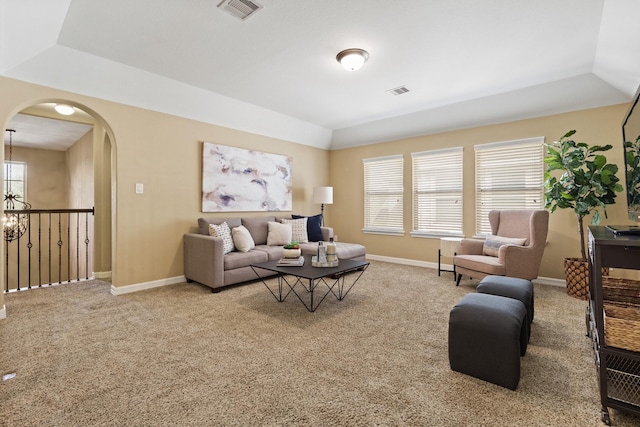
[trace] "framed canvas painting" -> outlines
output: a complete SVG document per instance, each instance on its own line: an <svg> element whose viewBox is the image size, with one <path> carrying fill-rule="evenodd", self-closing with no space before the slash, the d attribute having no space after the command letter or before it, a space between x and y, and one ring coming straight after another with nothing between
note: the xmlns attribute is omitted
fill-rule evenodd
<svg viewBox="0 0 640 427"><path fill-rule="evenodd" d="M203 165L202 212L239 211L290 211L292 207L292 161L291 157L206 142L203 142Z"/></svg>

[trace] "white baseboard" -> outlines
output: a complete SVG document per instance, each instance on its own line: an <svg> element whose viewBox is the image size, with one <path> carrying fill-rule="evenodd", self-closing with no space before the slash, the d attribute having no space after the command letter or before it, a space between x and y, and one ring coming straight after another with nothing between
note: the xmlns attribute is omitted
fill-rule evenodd
<svg viewBox="0 0 640 427"><path fill-rule="evenodd" d="M553 286L562 287L566 287L566 281L565 279L561 279L545 277L537 277L539 278L533 280L534 283L536 283Z"/></svg>
<svg viewBox="0 0 640 427"><path fill-rule="evenodd" d="M177 276L177 277L161 279L159 280L129 285L119 287L111 286L111 294L116 296L125 294L154 288L179 283L186 282L185 276Z"/></svg>
<svg viewBox="0 0 640 427"><path fill-rule="evenodd" d="M93 272L93 277L98 280L110 279L112 275L111 271L106 271L104 272Z"/></svg>
<svg viewBox="0 0 640 427"><path fill-rule="evenodd" d="M409 259L376 255L366 254L367 260L372 260L393 263L398 264L415 266L436 269L438 267L437 263ZM441 264L441 268L452 269L452 265Z"/></svg>
<svg viewBox="0 0 640 427"><path fill-rule="evenodd" d="M438 263L430 262L408 259L368 254L366 256L367 260L372 260L393 263L398 264L415 266L429 268L438 270ZM563 279L559 279L546 277L538 277L532 282L541 284L561 287L565 287L567 282ZM453 266L449 264L441 264L441 269L452 270Z"/></svg>
<svg viewBox="0 0 640 427"><path fill-rule="evenodd" d="M3 305L1 310L0 311L0 320L6 318L6 305Z"/></svg>

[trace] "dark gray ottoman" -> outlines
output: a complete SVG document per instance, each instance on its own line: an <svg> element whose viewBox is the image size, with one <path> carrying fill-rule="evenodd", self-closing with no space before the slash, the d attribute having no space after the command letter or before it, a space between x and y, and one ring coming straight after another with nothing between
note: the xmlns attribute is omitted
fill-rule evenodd
<svg viewBox="0 0 640 427"><path fill-rule="evenodd" d="M529 323L533 322L534 314L534 290L533 283L529 280L511 277L490 275L482 279L476 289L476 292L489 294L517 299L523 302L527 308Z"/></svg>
<svg viewBox="0 0 640 427"><path fill-rule="evenodd" d="M522 302L515 299L480 293L471 293L464 296L451 310L449 320L448 343L449 360L451 369L513 390L517 387L520 377L520 356L525 354L521 350L523 341L526 350L526 332L527 310Z"/></svg>

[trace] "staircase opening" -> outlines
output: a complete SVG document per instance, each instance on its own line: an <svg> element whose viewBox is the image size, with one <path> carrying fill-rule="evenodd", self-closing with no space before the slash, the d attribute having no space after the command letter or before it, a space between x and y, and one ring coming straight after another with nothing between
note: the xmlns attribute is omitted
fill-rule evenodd
<svg viewBox="0 0 640 427"><path fill-rule="evenodd" d="M111 197L111 139L102 119L78 105L66 102L73 107L74 115L62 116L53 109L59 102L43 102L20 111L10 120L7 127L16 130L13 134L12 161L25 163L24 197L32 209L17 213L28 218L28 226L20 237L11 241L4 240L4 265L3 290L7 292L94 278L111 279L111 220L112 216ZM7 138L5 134L5 162L9 159ZM5 205L5 214L10 213Z"/></svg>

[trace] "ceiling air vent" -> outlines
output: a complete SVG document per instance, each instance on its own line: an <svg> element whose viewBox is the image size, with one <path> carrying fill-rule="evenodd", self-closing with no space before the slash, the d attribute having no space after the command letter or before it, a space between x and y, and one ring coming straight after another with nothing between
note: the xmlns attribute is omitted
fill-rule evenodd
<svg viewBox="0 0 640 427"><path fill-rule="evenodd" d="M401 86L399 87L387 90L386 92L391 94L395 96L404 94L410 91L405 86Z"/></svg>
<svg viewBox="0 0 640 427"><path fill-rule="evenodd" d="M247 19L252 16L264 6L250 0L223 0L217 7L229 13L239 19L243 21Z"/></svg>

